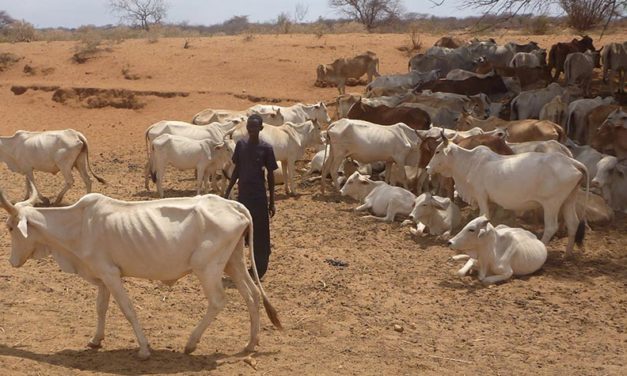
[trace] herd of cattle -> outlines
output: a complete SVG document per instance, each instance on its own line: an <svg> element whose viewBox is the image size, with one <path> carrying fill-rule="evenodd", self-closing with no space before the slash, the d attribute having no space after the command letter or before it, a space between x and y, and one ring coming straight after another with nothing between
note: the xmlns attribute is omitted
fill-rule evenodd
<svg viewBox="0 0 627 376"><path fill-rule="evenodd" d="M409 60L410 73L380 76L378 57L372 52L317 67L317 79L338 86L337 120L332 122L325 102L289 106L257 105L243 111L205 109L194 116L192 123L164 120L149 126L145 133L147 156L145 186L155 181L160 198L164 196L163 183L167 166L196 170L197 195L208 189L210 179L217 193L224 190L216 184L228 178L235 141L246 137L246 118L254 113L261 115L266 125L259 138L271 145L282 168L276 172L288 195L296 194L296 161L304 159L308 148L317 148L307 175L318 173L324 195L328 176L335 189L362 202L355 211L370 211L375 218L393 222L399 215L408 218L412 234L439 236L461 254L455 258L468 260L457 273L462 276L475 269L481 282L488 284L537 271L547 259L546 245L558 231L558 219L563 217L568 235L567 255L572 254L575 243L581 244L587 222L610 219L615 211L627 211L627 115L613 96L589 98L594 69L603 66L603 78L613 95L615 75L620 84L616 98L622 98L627 60L627 44L610 43L597 52L589 37L553 45L548 54L535 43L498 45L492 40L455 45L452 38L443 38L437 45ZM146 278L170 284L192 272L198 277L208 300L208 310L188 340L185 352L193 352L204 331L225 303L221 277L224 272L230 276L246 302L250 314L251 332L247 349L252 351L258 342L259 320L258 304L262 297L266 311L275 326L282 327L253 267L256 284L246 269L244 242L248 236L252 253L252 224L249 212L240 203L212 195L133 202L116 200L99 194L87 194L69 207L34 207L35 202L49 203L37 187L32 171L61 172L66 182L54 201L58 205L73 184L72 169L76 168L90 193L90 172L101 184L106 182L90 168L87 138L75 130L39 132L20 131L10 137L0 137L0 158L13 171L25 175L27 200L13 204L0 192L0 205L9 213L8 226L12 241L11 264L18 268L29 259L52 255L64 271L76 273L98 287L96 331L88 346L99 347L103 339L106 313L111 293L135 331L142 359L150 355L148 343L122 284L122 276ZM541 240L527 230L489 223L495 211L494 205L517 213L542 208L545 228ZM369 83L364 95L345 94L346 82L367 74ZM479 208L479 216L461 228L460 201ZM556 82L564 70L566 86Z"/></svg>

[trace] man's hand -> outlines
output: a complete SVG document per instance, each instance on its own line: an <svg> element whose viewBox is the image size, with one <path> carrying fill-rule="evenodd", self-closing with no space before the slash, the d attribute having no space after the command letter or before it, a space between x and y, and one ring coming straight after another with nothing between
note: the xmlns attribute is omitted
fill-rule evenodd
<svg viewBox="0 0 627 376"><path fill-rule="evenodd" d="M274 202L270 202L268 207L269 217L272 218L275 214L276 211Z"/></svg>

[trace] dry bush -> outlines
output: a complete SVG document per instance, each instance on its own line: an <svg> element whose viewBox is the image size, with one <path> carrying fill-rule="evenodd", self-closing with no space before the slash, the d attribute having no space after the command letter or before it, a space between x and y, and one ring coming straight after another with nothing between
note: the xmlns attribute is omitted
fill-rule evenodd
<svg viewBox="0 0 627 376"><path fill-rule="evenodd" d="M100 46L102 41L100 33L93 31L87 30L83 35L81 39L74 48L75 53L72 57L72 60L77 63L81 64L92 58L103 50Z"/></svg>
<svg viewBox="0 0 627 376"><path fill-rule="evenodd" d="M341 23L333 26L333 33L343 34L346 33L363 33L367 32L366 28L363 24L356 22L353 21L349 22Z"/></svg>
<svg viewBox="0 0 627 376"><path fill-rule="evenodd" d="M545 16L539 16L535 17L532 17L527 23L525 28L526 32L532 35L546 35L551 27L549 18Z"/></svg>
<svg viewBox="0 0 627 376"><path fill-rule="evenodd" d="M140 75L133 73L131 73L129 65L125 65L122 69L122 73L125 79L128 80L137 80L141 78Z"/></svg>
<svg viewBox="0 0 627 376"><path fill-rule="evenodd" d="M21 42L29 42L35 40L36 31L32 24L25 21L15 21L3 29L3 32L5 40L12 43Z"/></svg>
<svg viewBox="0 0 627 376"><path fill-rule="evenodd" d="M419 35L419 26L417 23L413 23L409 26L408 33L408 41L406 45L397 47L397 50L406 53L407 56L413 56L414 53L418 51L422 48L422 41Z"/></svg>
<svg viewBox="0 0 627 376"><path fill-rule="evenodd" d="M20 60L21 60L21 57L11 53L0 53L0 72L4 71L14 64Z"/></svg>
<svg viewBox="0 0 627 376"><path fill-rule="evenodd" d="M246 33L243 38L243 41L246 42L251 42L255 39L255 35L251 33Z"/></svg>

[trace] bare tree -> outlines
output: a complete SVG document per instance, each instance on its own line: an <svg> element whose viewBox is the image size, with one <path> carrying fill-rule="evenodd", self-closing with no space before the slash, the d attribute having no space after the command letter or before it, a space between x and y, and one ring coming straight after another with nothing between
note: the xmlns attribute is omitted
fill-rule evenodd
<svg viewBox="0 0 627 376"><path fill-rule="evenodd" d="M369 32L378 26L392 20L400 18L404 10L402 4L401 0L329 0L329 5L338 10L347 16L363 24Z"/></svg>
<svg viewBox="0 0 627 376"><path fill-rule="evenodd" d="M124 20L145 30L149 30L151 24L158 24L166 17L167 11L167 6L165 0L109 0L109 5L112 11L120 15L121 20Z"/></svg>
<svg viewBox="0 0 627 376"><path fill-rule="evenodd" d="M299 2L295 5L294 18L294 22L297 23L303 22L303 21L307 15L309 10L309 6L304 3Z"/></svg>

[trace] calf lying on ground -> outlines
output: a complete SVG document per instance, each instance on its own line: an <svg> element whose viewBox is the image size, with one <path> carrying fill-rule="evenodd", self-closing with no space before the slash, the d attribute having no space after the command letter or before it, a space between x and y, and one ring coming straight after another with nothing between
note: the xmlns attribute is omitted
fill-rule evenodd
<svg viewBox="0 0 627 376"><path fill-rule="evenodd" d="M430 235L438 235L445 239L449 238L452 230L458 226L461 220L460 211L457 205L448 198L433 196L427 192L417 197L414 202L414 207L410 214L410 218L417 224L416 230L412 229L412 234L418 234L422 233L421 223L427 227Z"/></svg>
<svg viewBox="0 0 627 376"><path fill-rule="evenodd" d="M412 210L412 207L416 196L408 190L399 187L391 186L384 182L371 180L368 175L362 175L356 170L348 179L340 191L342 196L349 196L364 203L356 208L355 211L364 211L369 209L375 214L364 218L374 218L388 222L392 222L397 214L408 216Z"/></svg>
<svg viewBox="0 0 627 376"><path fill-rule="evenodd" d="M519 228L511 228L505 225L493 227L485 216L480 216L470 222L454 237L447 243L452 249L466 253L470 258L466 265L460 270L460 274L474 266L478 269L478 279L484 284L491 284L509 279L513 275L527 275L533 273L541 268L547 259L547 251L545 245L530 232Z"/></svg>

